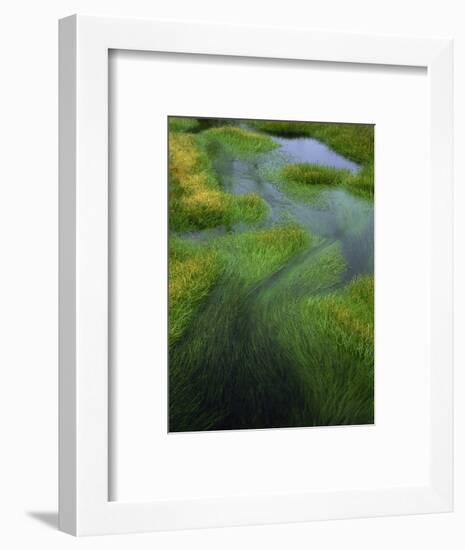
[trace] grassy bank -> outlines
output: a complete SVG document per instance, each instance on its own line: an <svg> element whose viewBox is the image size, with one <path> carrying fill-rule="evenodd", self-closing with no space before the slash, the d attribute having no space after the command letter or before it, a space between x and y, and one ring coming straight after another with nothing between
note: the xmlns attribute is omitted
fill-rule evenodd
<svg viewBox="0 0 465 550"><path fill-rule="evenodd" d="M346 174L342 181L335 176L335 180L329 183L345 184L351 191L368 198L373 198L374 194L374 125L302 122L272 121L252 121L254 127L269 134L290 137L311 137L323 142L340 154L361 165L361 170L355 174ZM305 184L310 183L317 183L316 179L309 181L305 174L315 170L313 165L299 165L302 177L301 182ZM297 169L286 167L283 171L282 178L287 181L296 182ZM286 170L291 171L290 175L286 174Z"/></svg>
<svg viewBox="0 0 465 550"><path fill-rule="evenodd" d="M299 163L285 165L280 171L272 173L270 177L278 183L284 184L284 190L289 192L294 196L313 202L318 195L318 189L316 195L314 189L308 188L311 186L331 186L335 185L344 186L350 189L353 193L366 198L372 199L374 195L374 182L373 165L369 165L362 168L358 173L354 174L348 171L314 164Z"/></svg>
<svg viewBox="0 0 465 550"><path fill-rule="evenodd" d="M275 135L289 137L312 137L323 142L342 155L360 164L365 165L372 163L374 156L374 125L306 122L271 121L252 121L253 126L262 131Z"/></svg>
<svg viewBox="0 0 465 550"><path fill-rule="evenodd" d="M220 263L217 255L213 249L197 243L174 237L169 242L169 341L170 346L174 344L191 321L195 311L208 294L220 273Z"/></svg>
<svg viewBox="0 0 465 550"><path fill-rule="evenodd" d="M229 226L240 221L252 223L262 219L268 210L266 204L258 195L250 194L235 196L224 192L219 185L216 174L213 170L209 157L193 135L181 133L169 133L169 222L171 230L182 231L210 228L221 225Z"/></svg>

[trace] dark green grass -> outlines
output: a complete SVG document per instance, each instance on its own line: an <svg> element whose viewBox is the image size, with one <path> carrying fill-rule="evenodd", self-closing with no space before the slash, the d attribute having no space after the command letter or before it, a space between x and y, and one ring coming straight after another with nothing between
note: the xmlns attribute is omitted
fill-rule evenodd
<svg viewBox="0 0 465 550"><path fill-rule="evenodd" d="M190 117L168 117L169 131L174 132L191 132L196 130L200 128L200 125L198 119Z"/></svg>
<svg viewBox="0 0 465 550"><path fill-rule="evenodd" d="M369 324L370 313L364 313L365 302L370 300L370 292L357 289L343 290L341 277L345 270L345 263L338 242L325 242L293 226L257 231L215 239L213 246L222 264L221 276L210 295L181 339L172 346L170 353L170 431L183 431L373 423L372 358L366 351L372 328Z"/></svg>
<svg viewBox="0 0 465 550"><path fill-rule="evenodd" d="M290 364L300 371L305 392L305 403L296 414L296 423L307 425L365 424L374 422L374 377L373 276L363 276L355 279L347 286L334 291L284 303L275 310L273 321L276 335L288 358ZM287 323L280 323L286 317Z"/></svg>

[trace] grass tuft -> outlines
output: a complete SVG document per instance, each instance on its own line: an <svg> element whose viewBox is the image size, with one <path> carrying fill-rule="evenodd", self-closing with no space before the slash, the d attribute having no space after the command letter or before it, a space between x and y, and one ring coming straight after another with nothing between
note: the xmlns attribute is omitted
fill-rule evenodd
<svg viewBox="0 0 465 550"><path fill-rule="evenodd" d="M300 163L298 164L288 164L283 167L281 173L282 179L287 183L299 183L307 185L337 185L342 183L350 173L349 171L314 164Z"/></svg>
<svg viewBox="0 0 465 550"><path fill-rule="evenodd" d="M180 117L173 117L169 116L168 119L169 132L191 132L195 130L199 129L200 125L198 120L196 118Z"/></svg>
<svg viewBox="0 0 465 550"><path fill-rule="evenodd" d="M271 134L290 137L312 137L323 142L340 154L362 165L362 169L357 174L353 174L346 178L344 182L352 192L367 198L373 198L374 194L374 125L306 122L271 121L252 121L253 126L260 130Z"/></svg>
<svg viewBox="0 0 465 550"><path fill-rule="evenodd" d="M316 236L310 235L300 226L293 224L279 226L231 235L218 239L215 244L215 248L226 266L226 271L234 279L248 284L256 282L266 275L272 272L305 247L319 240Z"/></svg>
<svg viewBox="0 0 465 550"><path fill-rule="evenodd" d="M278 144L270 137L260 133L254 132L241 128L229 126L214 128L207 130L202 133L202 138L207 143L212 143L220 144L228 153L240 156L247 156L253 154L270 151L278 147Z"/></svg>

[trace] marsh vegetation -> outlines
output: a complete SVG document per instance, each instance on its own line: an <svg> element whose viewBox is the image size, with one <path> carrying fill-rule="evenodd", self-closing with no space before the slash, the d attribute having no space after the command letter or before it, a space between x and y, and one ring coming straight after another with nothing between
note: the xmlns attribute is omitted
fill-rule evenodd
<svg viewBox="0 0 465 550"><path fill-rule="evenodd" d="M373 251L374 144L373 127L368 125L188 118L169 117L169 431L179 431L366 424L374 422L374 302Z"/></svg>

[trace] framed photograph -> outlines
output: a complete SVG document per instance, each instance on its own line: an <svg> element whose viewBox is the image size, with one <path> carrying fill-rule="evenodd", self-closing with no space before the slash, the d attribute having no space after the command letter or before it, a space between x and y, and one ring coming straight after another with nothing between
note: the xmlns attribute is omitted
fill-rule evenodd
<svg viewBox="0 0 465 550"><path fill-rule="evenodd" d="M71 16L60 21L60 430L60 529L75 535L101 534L452 511L453 504L452 429L452 41L443 39L367 36L286 29Z"/></svg>

